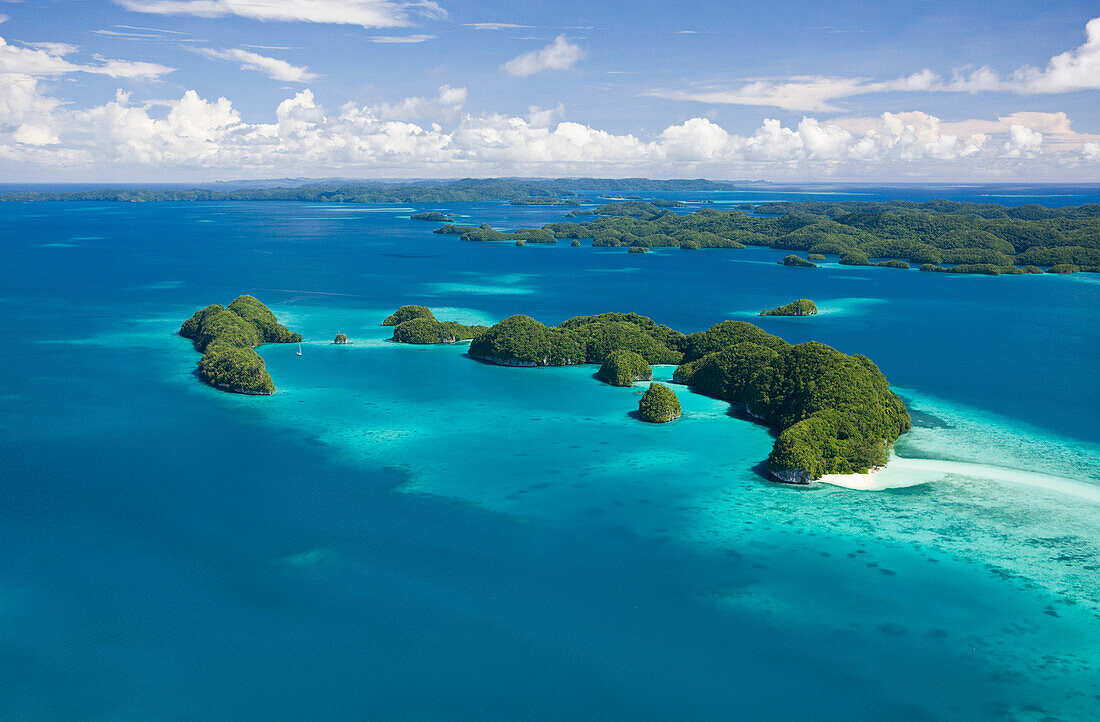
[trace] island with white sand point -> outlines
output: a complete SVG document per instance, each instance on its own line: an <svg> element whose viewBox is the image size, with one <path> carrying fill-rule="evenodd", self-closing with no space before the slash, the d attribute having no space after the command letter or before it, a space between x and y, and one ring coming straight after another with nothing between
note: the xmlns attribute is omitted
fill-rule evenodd
<svg viewBox="0 0 1100 722"><path fill-rule="evenodd" d="M514 315L490 327L470 327L469 357L500 366L543 367L602 364L596 378L627 387L635 380L653 378L648 365L676 364L673 381L741 408L749 416L779 431L766 464L771 478L789 484L807 484L817 481L864 489L876 488L875 476L888 462L894 441L913 425L903 402L892 390L881 371L866 356L850 356L818 342L791 344L745 321L723 321L702 332L685 334L634 313L607 313L571 318L553 328L525 315ZM387 325L395 325L393 341L404 343L456 343L456 335L444 331L452 322L438 321L428 308L405 305L385 320ZM626 354L636 371L611 375L607 364L621 364ZM433 333L413 336L404 329L412 324L432 324ZM680 416L679 410L661 417L664 422Z"/></svg>

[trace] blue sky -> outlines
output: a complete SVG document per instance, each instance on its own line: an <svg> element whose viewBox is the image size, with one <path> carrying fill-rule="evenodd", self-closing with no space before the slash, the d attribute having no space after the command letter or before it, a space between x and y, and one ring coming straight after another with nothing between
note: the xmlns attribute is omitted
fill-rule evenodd
<svg viewBox="0 0 1100 722"><path fill-rule="evenodd" d="M0 0L0 170L11 180L118 180L155 181L287 176L409 177L487 175L630 175L819 180L1100 180L1100 17L1097 3L1063 2L1044 7L1025 2L770 2L766 3L508 2L345 0Z"/></svg>

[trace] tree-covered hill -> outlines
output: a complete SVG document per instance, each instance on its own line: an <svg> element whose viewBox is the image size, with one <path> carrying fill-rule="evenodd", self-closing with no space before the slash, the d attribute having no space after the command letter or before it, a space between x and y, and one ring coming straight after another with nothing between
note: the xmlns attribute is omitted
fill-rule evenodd
<svg viewBox="0 0 1100 722"><path fill-rule="evenodd" d="M302 341L301 335L292 332L279 322L269 308L253 296L243 295L238 297L226 308L217 303L199 310L183 324L179 332L181 336L191 339L196 349L203 354L199 362L198 372L201 379L214 387L236 393L264 395L274 393L275 387L262 359L253 348L265 343L290 343Z"/></svg>
<svg viewBox="0 0 1100 722"><path fill-rule="evenodd" d="M553 328L525 315L511 316L474 337L469 350L470 357L494 364L513 366L560 366L602 362L597 378L612 384L627 386L637 380L651 378L650 364L678 363L673 381L690 385L701 392L739 406L779 432L767 464L772 474L785 481L803 484L827 474L862 473L886 463L892 443L911 426L908 412L879 369L864 356L850 356L815 341L793 345L745 321L723 321L704 331L685 335L637 314L609 313L571 318ZM679 415L678 403L674 417L660 412L652 420L669 420Z"/></svg>

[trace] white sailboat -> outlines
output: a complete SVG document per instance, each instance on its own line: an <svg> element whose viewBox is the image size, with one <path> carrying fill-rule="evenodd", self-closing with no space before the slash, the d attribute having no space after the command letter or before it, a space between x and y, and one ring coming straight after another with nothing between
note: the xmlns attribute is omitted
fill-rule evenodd
<svg viewBox="0 0 1100 722"><path fill-rule="evenodd" d="M300 341L298 345L299 347L297 352L297 356L302 356L302 350L301 343Z"/></svg>

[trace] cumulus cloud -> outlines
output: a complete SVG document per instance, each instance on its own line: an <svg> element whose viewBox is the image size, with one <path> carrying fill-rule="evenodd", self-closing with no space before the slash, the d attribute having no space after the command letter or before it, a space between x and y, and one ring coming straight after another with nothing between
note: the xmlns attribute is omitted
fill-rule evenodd
<svg viewBox="0 0 1100 722"><path fill-rule="evenodd" d="M550 70L571 70L585 55L585 51L578 45L569 41L565 35L558 35L553 42L541 49L519 55L503 65L502 69L511 75L524 77Z"/></svg>
<svg viewBox="0 0 1100 722"><path fill-rule="evenodd" d="M359 25L365 27L405 27L412 24L411 16L416 15L428 18L445 18L446 12L433 0L114 0L117 4L134 11L165 15L190 15L204 17L220 17L232 15L265 21L300 22Z"/></svg>
<svg viewBox="0 0 1100 722"><path fill-rule="evenodd" d="M1015 72L1009 82L1015 92L1032 93L1061 93L1079 90L1100 88L1100 16L1089 21L1086 26L1086 42L1077 48L1053 57L1044 69L1025 67Z"/></svg>
<svg viewBox="0 0 1100 722"><path fill-rule="evenodd" d="M1006 157L1021 157L1025 155L1033 155L1037 153L1043 143L1043 138L1042 134L1023 125L1013 124L1010 128L1008 141L1004 143L1003 148Z"/></svg>
<svg viewBox="0 0 1100 722"><path fill-rule="evenodd" d="M1075 151L1092 142L1100 142L1100 134L1079 133L1073 129L1071 121L1065 112L1047 112L1021 111L991 120L981 119L973 119L942 123L944 128L956 133L1009 134L1015 124L1042 134L1044 147L1057 151Z"/></svg>
<svg viewBox="0 0 1100 722"><path fill-rule="evenodd" d="M832 175L910 177L946 169L954 178L984 173L1003 178L1015 169L1053 168L1063 179L1067 168L1080 168L1083 176L1094 174L1100 158L1100 138L1075 133L1062 114L1020 113L992 120L945 122L924 112L885 113L880 116L829 121L807 116L792 126L771 118L745 133L735 133L706 118L690 118L646 139L560 119L563 111L532 108L527 118L490 113L458 115L467 101L467 89L442 86L433 97L411 97L392 104L347 104L330 112L306 89L282 101L268 122L248 122L227 98L206 99L191 89L174 101L136 102L122 90L104 104L78 111L43 91L35 77L0 75L0 168L7 173L42 166L131 169L175 170L192 174L307 175L340 169L408 176L432 174L541 175L569 174L738 176L744 173L825 177ZM448 117L456 119L446 130L441 123Z"/></svg>
<svg viewBox="0 0 1100 722"><path fill-rule="evenodd" d="M464 105L468 96L467 88L463 87L453 88L448 85L442 85L435 97L430 98L415 96L406 98L395 104L383 103L373 107L379 117L386 120L409 120L421 118L448 119L455 117Z"/></svg>
<svg viewBox="0 0 1100 722"><path fill-rule="evenodd" d="M555 119L564 119L565 112L563 103L559 103L555 108L544 109L538 106L529 106L527 120L530 125L534 127L547 127L551 125Z"/></svg>
<svg viewBox="0 0 1100 722"><path fill-rule="evenodd" d="M280 81L301 83L319 77L304 66L296 66L282 60L241 49L235 49L217 50L204 48L195 50L205 56L216 59L236 61L241 63L240 68L265 74L272 79Z"/></svg>
<svg viewBox="0 0 1100 722"><path fill-rule="evenodd" d="M779 80L757 79L732 88L712 87L650 90L647 95L672 99L717 104L767 106L799 111L835 111L840 109L833 102L849 97L884 92L1008 92L1020 94L1038 94L1061 93L1100 88L1100 17L1087 22L1085 44L1052 58L1044 69L1026 65L1003 77L987 66L971 70L957 69L950 79L945 79L927 69L899 78L876 82L866 78L843 78L820 76L797 76Z"/></svg>

